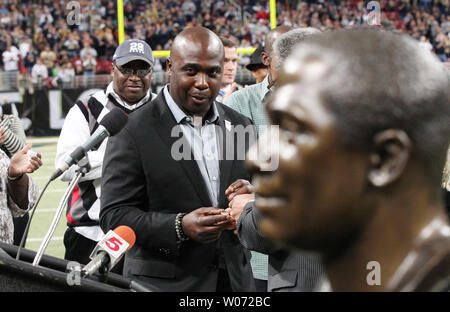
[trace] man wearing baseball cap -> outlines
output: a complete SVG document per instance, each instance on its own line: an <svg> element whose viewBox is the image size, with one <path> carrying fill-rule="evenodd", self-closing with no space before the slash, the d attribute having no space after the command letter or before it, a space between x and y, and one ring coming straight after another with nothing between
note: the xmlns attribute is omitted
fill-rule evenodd
<svg viewBox="0 0 450 312"><path fill-rule="evenodd" d="M246 69L250 71L252 75L256 80L256 84L260 83L264 80L268 73L268 66L263 63L261 59L261 54L264 50L264 46L259 46L252 54L251 56L250 63L245 66Z"/></svg>
<svg viewBox="0 0 450 312"><path fill-rule="evenodd" d="M145 41L134 39L129 39L120 44L113 55L111 73L113 80L105 89L90 93L86 96L80 97L67 114L58 142L55 163L57 169L70 153L78 146L82 144L94 133L103 117L114 107L119 107L127 114L135 111L147 104L156 96L150 89L154 61L152 49ZM65 259L78 262L85 265L90 261L89 257L96 244L105 235L98 224L100 204L100 190L103 158L107 142L107 138L96 150L88 152L88 157L91 168L74 189L68 201L67 218L68 227L64 235ZM59 178L63 181L68 182L73 178L78 167L74 165ZM112 270L117 273L121 273L121 266L117 266Z"/></svg>

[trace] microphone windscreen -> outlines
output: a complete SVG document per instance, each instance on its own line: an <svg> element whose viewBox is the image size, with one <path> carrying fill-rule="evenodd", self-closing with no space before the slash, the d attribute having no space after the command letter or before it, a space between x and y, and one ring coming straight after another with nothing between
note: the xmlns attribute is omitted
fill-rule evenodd
<svg viewBox="0 0 450 312"><path fill-rule="evenodd" d="M115 228L113 231L123 239L129 244L128 250L134 246L136 240L136 236L135 233L130 227L122 225Z"/></svg>
<svg viewBox="0 0 450 312"><path fill-rule="evenodd" d="M116 134L124 127L128 120L128 116L119 108L118 107L114 107L109 113L104 116L100 123L100 125L104 126L111 136L113 136Z"/></svg>

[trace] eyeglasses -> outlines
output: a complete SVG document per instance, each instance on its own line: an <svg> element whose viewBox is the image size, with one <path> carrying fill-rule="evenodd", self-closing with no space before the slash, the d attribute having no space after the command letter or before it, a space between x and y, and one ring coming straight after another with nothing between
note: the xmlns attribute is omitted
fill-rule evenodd
<svg viewBox="0 0 450 312"><path fill-rule="evenodd" d="M150 67L147 69L136 69L120 67L115 64L114 65L123 75L128 76L135 75L139 77L144 77L151 73L152 71L152 67Z"/></svg>

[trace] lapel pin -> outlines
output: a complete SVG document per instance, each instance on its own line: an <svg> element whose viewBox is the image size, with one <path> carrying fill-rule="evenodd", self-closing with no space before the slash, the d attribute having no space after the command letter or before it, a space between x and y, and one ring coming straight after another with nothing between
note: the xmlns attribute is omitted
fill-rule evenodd
<svg viewBox="0 0 450 312"><path fill-rule="evenodd" d="M228 131L231 131L232 126L230 121L226 120L225 121L225 126Z"/></svg>

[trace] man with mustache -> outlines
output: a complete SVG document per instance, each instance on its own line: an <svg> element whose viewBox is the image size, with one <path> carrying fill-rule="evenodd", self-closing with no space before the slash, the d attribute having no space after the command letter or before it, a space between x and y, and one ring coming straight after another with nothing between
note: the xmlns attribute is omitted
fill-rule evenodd
<svg viewBox="0 0 450 312"><path fill-rule="evenodd" d="M301 252L294 252L276 245L260 234L259 224L260 213L254 206L254 194L251 194L251 186L248 181L238 180L227 189L226 193L230 200L229 211L231 216L237 220L237 233L242 244L258 256L262 253L267 256L266 275L267 282L265 286L266 290L270 292L302 292L313 291L323 275L324 269L320 257L316 254ZM320 33L316 28L297 28L284 33L277 37L273 44L273 50L271 54L272 82L276 85L278 74L287 57L291 54L295 46ZM255 284L261 287L261 275L255 275ZM274 144L273 142L262 141L268 144ZM267 133L273 130L268 128ZM254 122L259 126L263 124ZM277 157L271 157L272 161Z"/></svg>
<svg viewBox="0 0 450 312"><path fill-rule="evenodd" d="M105 90L98 91L88 97L79 99L67 114L58 142L55 163L57 169L71 152L86 141L97 128L103 117L114 107L119 107L127 114L140 110L156 96L151 91L152 70L154 62L153 54L149 45L141 40L131 39L125 41L118 47L113 55L111 73L113 80ZM106 138L98 148L99 149L87 152L91 168L89 172L83 177L75 188L68 201L67 223L68 227L64 235L65 259L75 261L84 264L88 264L90 254L104 234L99 225L100 191L103 159L107 142ZM59 178L63 181L70 181L74 176L78 166L73 166ZM120 273L120 266L116 266L113 271Z"/></svg>
<svg viewBox="0 0 450 312"><path fill-rule="evenodd" d="M252 181L256 195L256 206L262 215L259 225L262 235L297 249L319 252L323 257L329 284L321 290L346 291L448 291L450 287L450 227L441 192L442 175L450 134L450 80L445 68L433 54L421 48L417 41L406 36L373 29L356 29L321 34L302 44L285 62L279 78L279 85L267 107L271 123L280 125L279 149L266 149L268 155L279 156L279 168L272 172L259 172L265 162L249 161L249 166L257 171Z"/></svg>
<svg viewBox="0 0 450 312"><path fill-rule="evenodd" d="M156 291L254 291L254 286L250 264L250 254L240 243L233 231L235 224L233 219L223 211L229 205L224 191L232 181L249 176L244 166L244 152L250 144L249 138L239 140L234 127L248 127L256 135L254 127L249 119L215 100L219 91L223 72L224 48L220 38L205 27L191 27L184 30L174 39L167 65L170 81L151 104L143 108L140 114L132 114L127 125L119 134L109 139L104 164L100 221L103 230L107 231L121 225L127 225L136 232L136 245L125 255L124 276L146 283L148 287Z"/></svg>
<svg viewBox="0 0 450 312"><path fill-rule="evenodd" d="M293 29L289 26L283 25L273 29L267 33L265 37L263 50L259 56L263 65L267 66L268 73L262 82L247 87L230 94L227 98L227 105L242 114L250 118L254 123L257 128L259 135L264 127L269 124L266 112L264 108L265 100L270 95L270 89L274 84L276 80L276 69L272 61L274 58L273 44L278 37ZM267 291L268 271L268 255L251 250L252 257L251 262L257 292L263 292Z"/></svg>

